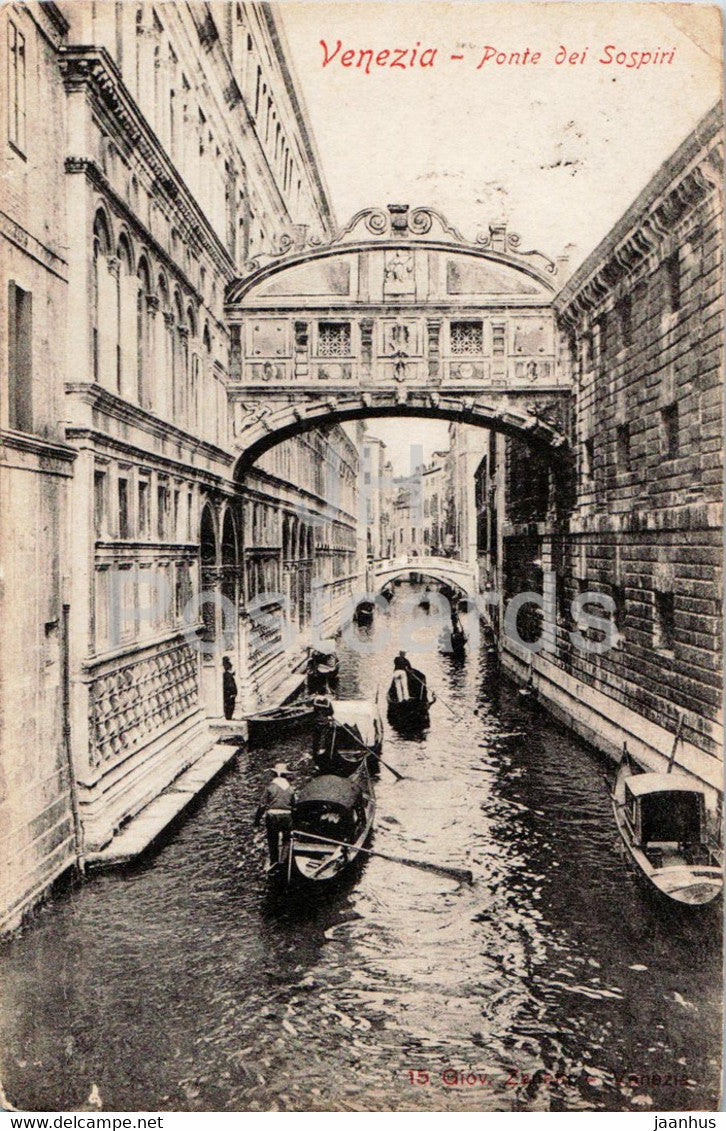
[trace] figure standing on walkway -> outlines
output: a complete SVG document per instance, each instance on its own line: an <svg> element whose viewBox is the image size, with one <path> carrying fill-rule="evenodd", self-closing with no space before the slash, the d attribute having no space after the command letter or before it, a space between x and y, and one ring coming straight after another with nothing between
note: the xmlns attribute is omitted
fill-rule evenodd
<svg viewBox="0 0 726 1131"><path fill-rule="evenodd" d="M223 662L223 697L224 713L225 719L229 720L233 718L234 710L238 691L232 663L228 657L224 657Z"/></svg>
<svg viewBox="0 0 726 1131"><path fill-rule="evenodd" d="M277 763L274 768L275 776L264 791L254 817L254 826L258 827L264 813L266 820L266 828L270 865L278 864L281 856L281 850L289 839L291 828L291 808L293 793L292 785L288 779L289 773L287 766L283 763Z"/></svg>

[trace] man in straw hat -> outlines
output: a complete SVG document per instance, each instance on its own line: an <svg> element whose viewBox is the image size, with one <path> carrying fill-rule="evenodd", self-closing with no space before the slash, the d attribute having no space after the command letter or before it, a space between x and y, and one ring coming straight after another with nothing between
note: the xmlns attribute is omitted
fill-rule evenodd
<svg viewBox="0 0 726 1131"><path fill-rule="evenodd" d="M269 856L271 865L277 864L280 859L280 848L289 838L291 827L291 808L293 789L289 780L289 771L286 764L280 762L274 766L274 777L264 790L255 814L254 826L258 828L263 814L265 814Z"/></svg>

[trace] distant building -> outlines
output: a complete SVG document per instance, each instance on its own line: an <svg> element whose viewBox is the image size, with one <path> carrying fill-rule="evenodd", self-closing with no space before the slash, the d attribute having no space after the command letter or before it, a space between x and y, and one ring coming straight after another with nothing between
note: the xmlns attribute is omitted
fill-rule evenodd
<svg viewBox="0 0 726 1131"><path fill-rule="evenodd" d="M393 494L393 477L392 466L387 457L387 450L384 442L365 431L360 438L361 478L359 486L360 519L366 530L366 550L368 558L375 560L390 556L393 543L391 509Z"/></svg>
<svg viewBox="0 0 726 1131"><path fill-rule="evenodd" d="M413 475L405 477L395 477L394 482L395 491L392 504L392 528L393 556L405 555L420 556L426 552L423 540L423 506L422 473L420 468Z"/></svg>
<svg viewBox="0 0 726 1131"><path fill-rule="evenodd" d="M313 431L281 443L262 456L245 477L241 488L243 593L238 595L238 603L245 611L241 623L241 710L251 710L269 700L280 682L281 674L289 675L288 659L298 660L305 655L305 646L328 638L337 631L347 611L352 616L352 600L362 585L362 564L358 559L358 447L339 426L323 431Z"/></svg>
<svg viewBox="0 0 726 1131"><path fill-rule="evenodd" d="M477 563L477 520L475 500L474 481L476 470L489 443L489 432L485 429L452 423L449 427L450 446L448 459L449 499L447 532L450 537L450 543L447 548L450 555L473 565Z"/></svg>
<svg viewBox="0 0 726 1131"><path fill-rule="evenodd" d="M423 553L439 556L445 554L445 527L448 467L447 463L448 451L433 452L430 462L422 468L423 518Z"/></svg>

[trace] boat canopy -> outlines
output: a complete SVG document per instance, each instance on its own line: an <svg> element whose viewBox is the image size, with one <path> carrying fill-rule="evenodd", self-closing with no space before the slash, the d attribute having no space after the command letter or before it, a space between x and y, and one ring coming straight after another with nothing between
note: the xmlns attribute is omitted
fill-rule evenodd
<svg viewBox="0 0 726 1131"><path fill-rule="evenodd" d="M333 700L332 704L333 710L333 721L340 726L351 729L355 728L362 742L369 747L374 746L378 739L376 724L377 711L374 704L368 700Z"/></svg>
<svg viewBox="0 0 726 1131"><path fill-rule="evenodd" d="M626 787L634 797L641 797L648 794L665 793L692 793L703 794L703 788L697 783L681 775L648 772L641 774L635 774L627 778Z"/></svg>
<svg viewBox="0 0 726 1131"><path fill-rule="evenodd" d="M311 653L326 656L335 656L337 653L337 643L335 639L323 639L317 641L315 645L311 648Z"/></svg>
<svg viewBox="0 0 726 1131"><path fill-rule="evenodd" d="M322 803L348 809L352 809L361 796L362 792L360 785L348 778L340 777L336 775L322 775L313 779L296 793L294 804L294 808L315 803Z"/></svg>

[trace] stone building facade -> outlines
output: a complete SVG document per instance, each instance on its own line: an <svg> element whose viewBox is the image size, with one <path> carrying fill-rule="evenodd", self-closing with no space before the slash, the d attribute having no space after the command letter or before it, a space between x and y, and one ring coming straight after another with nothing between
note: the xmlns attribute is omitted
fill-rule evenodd
<svg viewBox="0 0 726 1131"><path fill-rule="evenodd" d="M68 31L66 21L54 5L5 5L0 15L6 97L3 101L0 297L0 543L4 548L0 565L0 923L11 921L67 867L75 852L73 777L70 768L68 683L70 580L68 519L76 451L67 441L63 426L69 267L62 155L54 151L54 139L64 134L65 94L55 59ZM54 152L53 160L44 160L45 152Z"/></svg>
<svg viewBox="0 0 726 1131"><path fill-rule="evenodd" d="M655 769L665 765L682 715L677 762L716 790L722 789L721 671L722 565L722 351L723 305L721 177L722 167L722 118L718 107L708 114L564 287L555 300L562 353L569 356L575 380L575 461L569 485L563 468L555 497L547 460L516 439L497 441L495 461L479 491L499 502L499 545L486 550L497 563L505 599L525 589L541 590L545 573L557 579L556 616L544 614L543 650L534 658L535 676L543 697L585 736L613 754L626 742L632 754ZM522 671L527 658L515 643L504 642L508 663ZM611 637L613 647L579 648L572 640L578 629L589 646ZM606 608L589 605L582 596L589 591L607 596ZM583 612L606 618L603 631L584 624ZM571 603L580 597L580 613Z"/></svg>
<svg viewBox="0 0 726 1131"><path fill-rule="evenodd" d="M352 618L356 598L365 588L365 573L358 540L358 493L359 455L357 446L339 425L326 430L315 430L283 442L262 456L241 483L243 608L240 632L242 711L264 705L284 679L304 665L308 647L321 643L337 632L343 622Z"/></svg>
<svg viewBox="0 0 726 1131"><path fill-rule="evenodd" d="M222 715L220 647L199 650L196 644L222 643L240 671L246 667L245 501L228 435L227 387L230 343L223 310L226 287L294 230L325 238L333 231L329 202L279 22L267 4L8 4L1 13L10 98L5 117L2 286L9 314L2 319L2 434L3 566L2 651L2 853L8 887L0 903L0 929L14 923L52 879L80 857L101 847L209 745L208 718ZM313 461L353 459L340 438L321 437ZM348 530L326 537L343 561ZM354 509L346 499L346 518L324 514L344 527ZM225 621L225 596L236 612Z"/></svg>
<svg viewBox="0 0 726 1131"><path fill-rule="evenodd" d="M391 463L387 458L387 448L383 441L363 430L359 438L359 445L361 460L361 478L359 485L360 520L366 530L366 556L373 560L388 557L392 554L393 541L391 532L393 487L393 472Z"/></svg>
<svg viewBox="0 0 726 1131"><path fill-rule="evenodd" d="M447 462L449 451L438 451L433 453L429 462L422 467L423 517L423 535L424 553L437 556L443 555L445 551L447 485L449 465Z"/></svg>
<svg viewBox="0 0 726 1131"><path fill-rule="evenodd" d="M477 562L477 521L475 505L474 477L488 443L489 430L452 423L449 427L448 478L449 508L448 531L451 540L448 549L449 555L473 565Z"/></svg>

